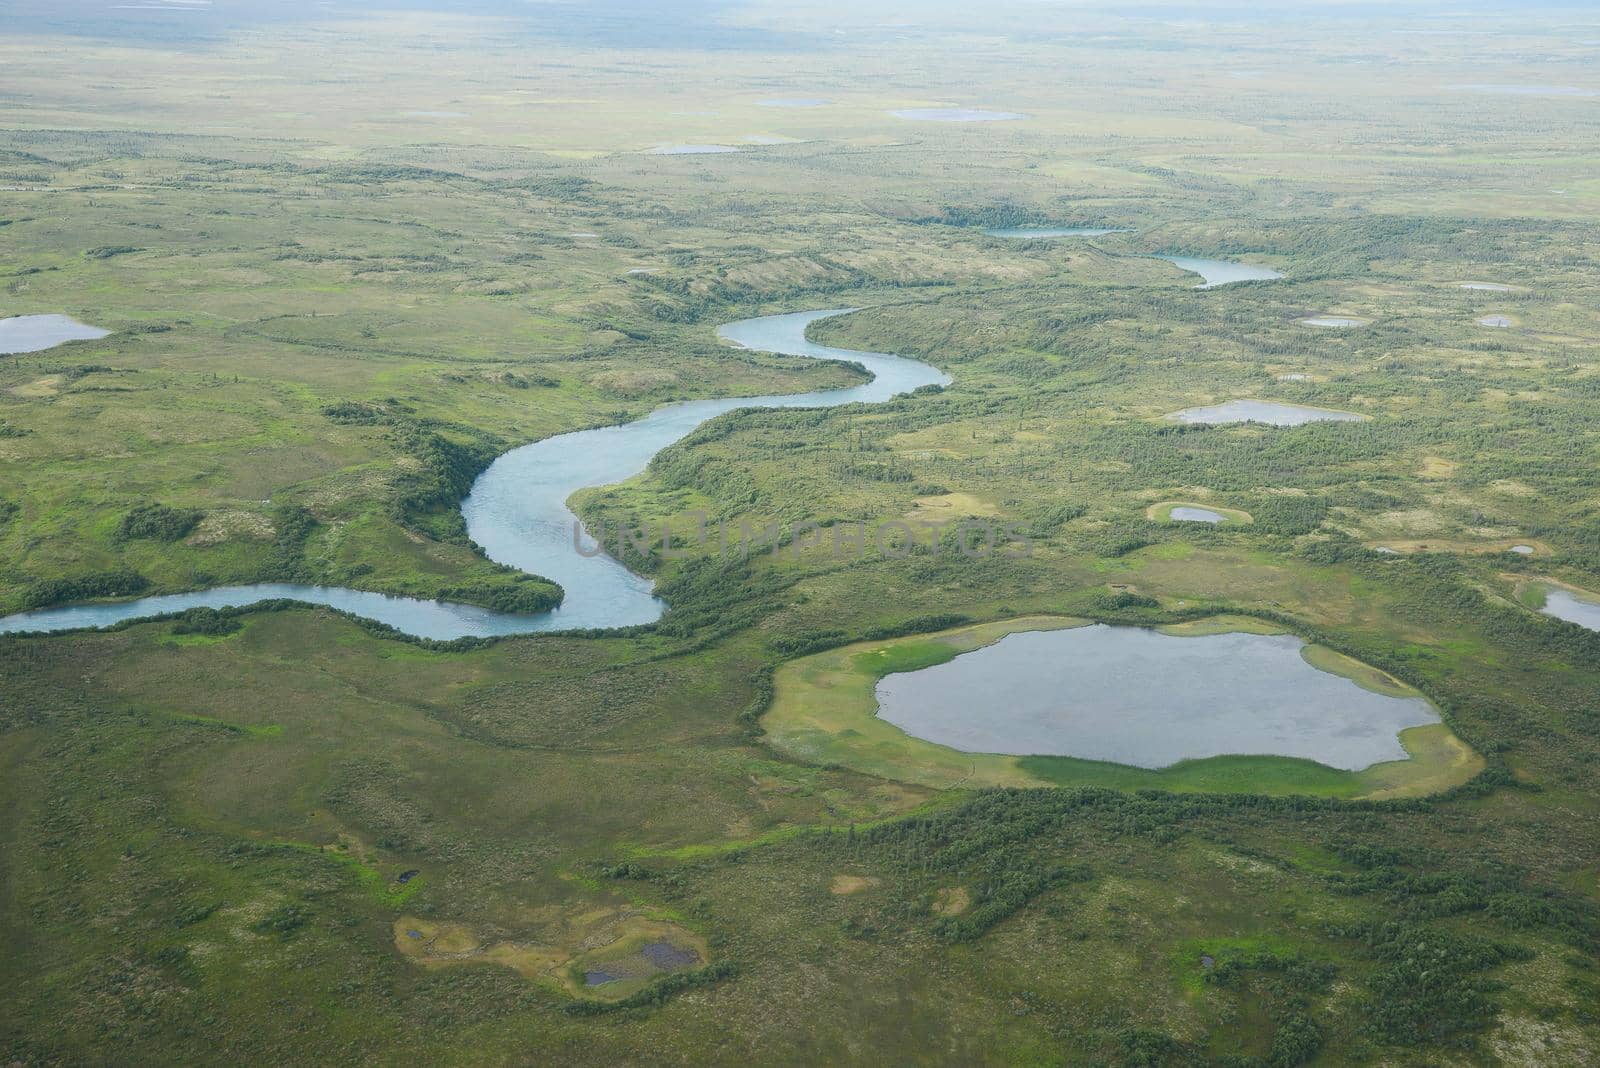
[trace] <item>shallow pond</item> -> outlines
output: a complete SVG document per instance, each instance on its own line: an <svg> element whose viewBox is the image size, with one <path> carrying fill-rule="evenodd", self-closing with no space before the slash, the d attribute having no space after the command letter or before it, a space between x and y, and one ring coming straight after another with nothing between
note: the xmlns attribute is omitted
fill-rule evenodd
<svg viewBox="0 0 1600 1068"><path fill-rule="evenodd" d="M647 154L658 155L689 155L734 153L740 151L739 147L719 144L676 144L659 146L650 149Z"/></svg>
<svg viewBox="0 0 1600 1068"><path fill-rule="evenodd" d="M987 229L983 231L988 236L1000 238L1023 239L1047 239L1065 237L1091 237L1132 232L1131 230L1119 228L1095 228L1087 227L1065 228L1043 228L1013 227Z"/></svg>
<svg viewBox="0 0 1600 1068"><path fill-rule="evenodd" d="M1563 97L1591 97L1600 96L1600 91L1571 86L1540 84L1467 84L1448 87L1456 90L1497 95Z"/></svg>
<svg viewBox="0 0 1600 1068"><path fill-rule="evenodd" d="M699 952L691 948L681 948L665 941L659 941L644 945L640 951L641 956L650 964L656 968L666 972L678 971L695 965L700 962Z"/></svg>
<svg viewBox="0 0 1600 1068"><path fill-rule="evenodd" d="M1552 588L1546 591L1546 600L1542 610L1546 614L1600 632L1600 601L1580 597L1565 589Z"/></svg>
<svg viewBox="0 0 1600 1068"><path fill-rule="evenodd" d="M1019 633L935 667L888 676L878 683L879 716L917 738L973 753L1068 756L1159 769L1183 760L1226 755L1271 755L1302 758L1353 771L1408 756L1397 738L1401 730L1440 721L1436 711L1421 697L1391 697L1364 689L1351 680L1315 668L1302 657L1303 641L1293 636L1234 633L1181 638L1139 628L1096 625L1067 630Z"/></svg>
<svg viewBox="0 0 1600 1068"><path fill-rule="evenodd" d="M1184 522L1197 522L1213 524L1223 523L1225 516L1209 509L1191 506L1178 506L1170 509L1168 516L1170 520Z"/></svg>
<svg viewBox="0 0 1600 1068"><path fill-rule="evenodd" d="M1350 317L1328 316L1314 316L1297 320L1302 325L1321 328L1343 329L1359 327L1368 325L1370 320Z"/></svg>
<svg viewBox="0 0 1600 1068"><path fill-rule="evenodd" d="M1491 328L1508 328L1513 325L1513 321L1509 316L1501 315L1491 315L1477 319L1478 325Z"/></svg>
<svg viewBox="0 0 1600 1068"><path fill-rule="evenodd" d="M18 354L42 351L73 340L93 340L108 337L110 332L78 321L68 316L59 314L44 314L19 316L0 319L0 354Z"/></svg>
<svg viewBox="0 0 1600 1068"><path fill-rule="evenodd" d="M1196 289L1209 289L1240 282L1274 280L1285 277L1279 272L1267 267L1230 261L1185 256L1164 255L1155 257L1170 262L1181 269L1201 276L1202 282Z"/></svg>
<svg viewBox="0 0 1600 1068"><path fill-rule="evenodd" d="M983 109L957 108L916 108L893 110L888 113L899 118L916 121L953 122L963 123L970 122L989 122L1018 120L1028 118L1025 114Z"/></svg>
<svg viewBox="0 0 1600 1068"><path fill-rule="evenodd" d="M1235 400L1216 405L1190 408L1173 413L1168 417L1184 423L1216 425L1245 422L1260 423L1283 427L1297 426L1320 421L1364 421L1365 417L1359 414L1296 404L1255 400Z"/></svg>
<svg viewBox="0 0 1600 1068"><path fill-rule="evenodd" d="M1465 290L1495 292L1514 292L1516 287L1504 284L1494 283L1469 282L1459 284L1458 288Z"/></svg>
<svg viewBox="0 0 1600 1068"><path fill-rule="evenodd" d="M329 587L294 586L269 583L142 598L136 601L70 606L0 618L0 632L58 630L99 626L201 606L217 608L285 598L343 609L420 637L440 639L628 626L653 622L666 610L649 580L628 570L608 554L586 555L578 549L577 520L565 503L576 490L619 482L640 473L658 451L687 435L707 420L739 408L829 407L854 403L878 403L925 385L948 384L950 378L929 364L892 355L833 348L809 342L804 335L812 322L854 310L834 309L760 317L729 323L718 330L719 337L741 347L799 357L859 363L875 376L869 383L848 388L787 395L700 400L667 405L634 422L551 437L501 454L479 477L461 506L469 535L494 561L559 582L566 594L562 607L543 614L508 614L475 607ZM593 551L594 543L584 537L582 548Z"/></svg>

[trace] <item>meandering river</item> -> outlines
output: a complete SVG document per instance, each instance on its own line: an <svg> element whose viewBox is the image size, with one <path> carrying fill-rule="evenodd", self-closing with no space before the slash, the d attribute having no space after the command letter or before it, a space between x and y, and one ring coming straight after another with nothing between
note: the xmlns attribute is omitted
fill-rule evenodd
<svg viewBox="0 0 1600 1068"><path fill-rule="evenodd" d="M832 309L746 319L722 326L719 336L741 347L799 357L860 363L875 377L868 383L848 388L797 394L701 400L667 405L634 422L555 436L504 453L479 477L462 506L469 533L491 559L558 582L566 592L562 607L544 614L511 614L470 606L338 588L269 583L234 586L113 603L77 605L20 613L0 619L0 633L62 630L101 626L199 607L237 607L283 598L337 608L382 622L410 635L437 640L637 625L655 621L666 610L649 579L633 573L609 555L579 552L575 516L565 503L578 489L620 482L643 471L655 453L688 435L705 421L739 408L822 408L857 403L879 403L922 386L948 384L950 378L927 363L893 355L834 348L809 342L804 334L811 323L856 309ZM583 538L583 549L592 551L594 543Z"/></svg>
<svg viewBox="0 0 1600 1068"><path fill-rule="evenodd" d="M201 607L238 607L284 599L335 608L378 621L413 636L437 640L622 627L652 623L667 607L653 592L653 581L632 572L579 534L578 520L565 503L577 490L618 483L642 472L654 456L710 419L739 408L816 408L879 403L924 386L949 384L950 378L929 364L895 355L834 348L809 342L805 334L811 323L857 310L843 308L772 315L736 321L719 328L719 337L741 347L791 356L859 363L874 376L868 383L850 388L796 394L691 401L667 405L634 422L555 436L506 452L479 477L461 506L470 536L492 560L555 581L564 588L564 601L557 610L535 614L504 613L473 606L334 587L273 583L238 585L124 601L40 609L0 618L0 633L47 632L106 626ZM1234 281L1283 277L1268 269L1223 261L1161 256L1202 275L1208 288ZM1337 412L1333 418L1361 418Z"/></svg>

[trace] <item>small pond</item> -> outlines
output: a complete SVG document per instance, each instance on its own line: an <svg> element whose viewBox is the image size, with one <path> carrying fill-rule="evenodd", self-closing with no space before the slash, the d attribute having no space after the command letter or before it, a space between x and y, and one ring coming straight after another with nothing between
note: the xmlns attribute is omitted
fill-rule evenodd
<svg viewBox="0 0 1600 1068"><path fill-rule="evenodd" d="M1542 611L1546 614L1600 632L1600 600L1582 598L1567 590L1559 588L1551 588L1546 591L1546 599Z"/></svg>
<svg viewBox="0 0 1600 1068"><path fill-rule="evenodd" d="M739 148L735 146L716 144L676 144L659 146L649 150L648 154L657 155L686 155L721 154L738 152Z"/></svg>
<svg viewBox="0 0 1600 1068"><path fill-rule="evenodd" d="M1360 327L1369 325L1370 320L1359 318L1326 315L1328 316L1314 316L1297 320L1302 325L1312 327L1336 329L1344 329Z"/></svg>
<svg viewBox="0 0 1600 1068"><path fill-rule="evenodd" d="M1469 282L1459 284L1459 288L1465 290L1495 292L1514 292L1516 287L1509 285L1497 283Z"/></svg>
<svg viewBox="0 0 1600 1068"><path fill-rule="evenodd" d="M1168 417L1184 423L1217 425L1231 423L1250 422L1289 427L1320 421L1338 421L1342 422L1363 421L1366 417L1359 414L1296 404L1255 400L1235 400L1216 405L1190 408L1172 414Z"/></svg>
<svg viewBox="0 0 1600 1068"><path fill-rule="evenodd" d="M0 319L0 354L20 354L45 350L70 341L99 339L109 336L110 332L78 321L68 316L59 314L44 314L19 316Z"/></svg>
<svg viewBox="0 0 1600 1068"><path fill-rule="evenodd" d="M1364 689L1349 679L1315 668L1302 655L1305 644L1296 636L1235 633L1179 637L1140 628L1094 625L1066 630L1018 633L934 667L887 676L878 683L879 716L915 737L967 752L1075 757L1154 769L1184 760L1226 755L1271 755L1302 758L1349 771L1408 757L1397 736L1407 728L1439 722L1437 712L1421 697L1394 697Z"/></svg>
<svg viewBox="0 0 1600 1068"><path fill-rule="evenodd" d="M1513 321L1509 316L1503 315L1491 315L1477 319L1478 325L1491 328L1508 328L1513 325Z"/></svg>
<svg viewBox="0 0 1600 1068"><path fill-rule="evenodd" d="M1209 289L1240 282L1275 280L1285 277L1279 272L1267 267L1230 261L1184 256L1163 255L1154 257L1169 262L1181 269L1201 276L1202 282L1196 289Z"/></svg>
<svg viewBox="0 0 1600 1068"><path fill-rule="evenodd" d="M1091 237L1132 232L1131 230L1120 228L1073 227L1067 228L1046 228L1010 227L1008 228L993 228L984 230L985 234L992 237L1018 239L1048 239L1066 237Z"/></svg>
<svg viewBox="0 0 1600 1068"><path fill-rule="evenodd" d="M1176 506L1169 510L1168 518L1173 521L1218 524L1223 522L1225 518L1222 514L1208 509L1192 506Z"/></svg>
<svg viewBox="0 0 1600 1068"><path fill-rule="evenodd" d="M1449 88L1461 91L1498 95L1556 97L1591 97L1600 96L1600 91L1571 86L1540 84L1468 84L1450 86Z"/></svg>
<svg viewBox="0 0 1600 1068"><path fill-rule="evenodd" d="M888 113L899 118L915 121L950 122L962 123L1007 121L1024 119L1029 117L1020 113L983 109L961 108L917 108L893 110Z"/></svg>
<svg viewBox="0 0 1600 1068"><path fill-rule="evenodd" d="M656 968L668 972L677 971L697 965L700 961L699 953L691 948L682 948L665 941L658 941L644 945L639 953L647 962Z"/></svg>

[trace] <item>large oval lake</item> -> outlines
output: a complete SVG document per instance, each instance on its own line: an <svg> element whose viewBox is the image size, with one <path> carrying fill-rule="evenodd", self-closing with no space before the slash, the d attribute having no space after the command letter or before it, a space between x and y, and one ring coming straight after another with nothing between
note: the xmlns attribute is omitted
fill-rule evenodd
<svg viewBox="0 0 1600 1068"><path fill-rule="evenodd" d="M1397 735L1407 728L1440 722L1438 714L1424 698L1383 695L1313 666L1302 655L1306 643L1294 636L1239 633L1175 636L1141 628L1094 625L1062 630L1018 633L934 667L887 676L877 684L878 716L915 737L966 752L1026 756L1066 756L1158 770L1184 760L1230 755L1267 755L1301 758L1351 772L1408 756Z"/></svg>

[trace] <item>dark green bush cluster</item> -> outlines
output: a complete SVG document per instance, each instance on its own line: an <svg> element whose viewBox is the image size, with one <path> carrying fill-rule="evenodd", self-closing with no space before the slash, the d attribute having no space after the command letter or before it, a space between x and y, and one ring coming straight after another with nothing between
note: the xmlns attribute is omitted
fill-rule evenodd
<svg viewBox="0 0 1600 1068"><path fill-rule="evenodd" d="M439 590L440 600L455 601L485 606L505 613L536 613L549 611L559 606L562 600L562 592L559 587L535 576L524 574L515 574L498 583L490 581L460 584Z"/></svg>
<svg viewBox="0 0 1600 1068"><path fill-rule="evenodd" d="M1157 609L1161 607L1158 599L1124 590L1119 591L1100 591L1093 596L1093 605L1096 610L1115 613L1131 609Z"/></svg>
<svg viewBox="0 0 1600 1068"><path fill-rule="evenodd" d="M1250 529L1258 532L1294 536L1309 533L1321 525L1328 515L1328 501L1319 496L1281 495L1263 495L1249 499L1247 506L1254 520Z"/></svg>
<svg viewBox="0 0 1600 1068"><path fill-rule="evenodd" d="M269 581L292 582L309 581L304 558L305 544L318 524L315 518L304 506L290 505L279 509L274 517L275 533L271 552L262 569L262 577Z"/></svg>
<svg viewBox="0 0 1600 1068"><path fill-rule="evenodd" d="M127 596L143 592L149 585L147 578L130 569L121 568L106 571L34 582L27 587L24 593L26 607L35 608L101 598Z"/></svg>
<svg viewBox="0 0 1600 1068"><path fill-rule="evenodd" d="M297 904L286 904L276 908L252 926L254 931L264 934L276 934L281 937L289 935L304 926L310 921L312 914L308 908Z"/></svg>
<svg viewBox="0 0 1600 1068"><path fill-rule="evenodd" d="M466 537L465 522L458 507L477 477L493 460L500 450L495 443L485 439L464 443L445 436L436 430L413 424L397 426L392 438L401 452L420 462L418 470L407 472L398 479L397 516L406 525L441 540L462 542Z"/></svg>
<svg viewBox="0 0 1600 1068"><path fill-rule="evenodd" d="M1500 987L1481 973L1505 963L1533 958L1531 950L1446 931L1440 927L1409 923L1386 923L1361 926L1337 932L1360 941L1365 954L1378 962L1379 968L1367 983L1372 996L1367 1006L1368 1027L1381 1040L1401 1046L1462 1045L1469 1034L1489 1028L1500 1008L1490 995Z"/></svg>
<svg viewBox="0 0 1600 1068"><path fill-rule="evenodd" d="M392 417L391 413L379 406L362 402L344 401L325 406L321 413L331 421L343 425L374 425L389 422Z"/></svg>
<svg viewBox="0 0 1600 1068"><path fill-rule="evenodd" d="M604 878L624 880L647 880L655 878L657 873L647 867L631 862L625 862L617 865L602 867L601 874Z"/></svg>
<svg viewBox="0 0 1600 1068"><path fill-rule="evenodd" d="M943 613L914 617L897 624L893 624L867 629L862 636L865 640L878 641L917 634L932 633L965 625L972 622L971 617L957 613Z"/></svg>
<svg viewBox="0 0 1600 1068"><path fill-rule="evenodd" d="M184 611L173 624L171 632L176 635L193 635L222 636L238 632L244 624L236 617L208 607L196 607Z"/></svg>
<svg viewBox="0 0 1600 1068"><path fill-rule="evenodd" d="M1087 514L1086 506L1074 503L1059 503L1047 506L1032 517L1031 530L1032 535L1037 538L1046 538L1053 534L1070 522Z"/></svg>
<svg viewBox="0 0 1600 1068"><path fill-rule="evenodd" d="M203 517L203 512L193 509L178 509L152 502L137 506L123 517L116 530L117 540L147 539L168 542L175 542L188 535Z"/></svg>

